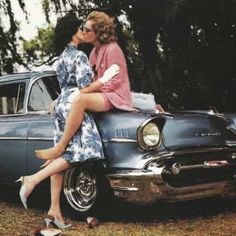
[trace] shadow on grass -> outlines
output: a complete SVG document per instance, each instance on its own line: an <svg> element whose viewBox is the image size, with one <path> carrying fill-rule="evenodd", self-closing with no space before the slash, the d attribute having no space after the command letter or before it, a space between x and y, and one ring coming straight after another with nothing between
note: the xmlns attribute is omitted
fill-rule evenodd
<svg viewBox="0 0 236 236"><path fill-rule="evenodd" d="M135 223L141 223L164 222L182 220L189 220L199 218L199 217L204 218L213 217L228 212L232 213L236 212L235 199L228 199L217 197L213 197L211 198L173 203L159 203L155 205L145 206L136 206L122 203L118 202L106 202L105 206L100 208L94 215L99 218L100 222L110 222ZM71 208L67 214L72 218L76 220L81 220L81 215L76 212L71 213Z"/></svg>
<svg viewBox="0 0 236 236"><path fill-rule="evenodd" d="M117 204L113 205L112 210L110 208L106 215L105 211L101 216L104 221L108 221L143 222L158 222L183 219L191 219L201 217L210 217L215 216L221 214L225 212L236 212L235 199L226 199L218 197L204 199L188 201L175 203L160 203L155 205L149 206L136 206Z"/></svg>
<svg viewBox="0 0 236 236"><path fill-rule="evenodd" d="M232 213L236 212L235 198L229 198L213 197L204 199L173 203L159 203L154 205L144 206L136 206L115 201L107 201L97 209L97 213L92 214L97 216L102 222L121 222L125 223L140 222L144 223L174 221L185 219L189 220L201 217L205 218L219 215L228 212ZM38 188L34 190L28 201L29 207L39 209L45 211L49 208L50 198L48 183L44 183ZM18 194L19 188L5 187L0 190L0 201L4 201L19 204L21 205ZM84 216L72 209L68 204L64 198L62 198L62 208L65 215L72 218L72 219L84 221Z"/></svg>

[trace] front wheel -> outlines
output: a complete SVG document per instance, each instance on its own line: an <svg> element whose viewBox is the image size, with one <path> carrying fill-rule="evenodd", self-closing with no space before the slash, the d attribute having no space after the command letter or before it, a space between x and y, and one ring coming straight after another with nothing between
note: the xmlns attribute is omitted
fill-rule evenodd
<svg viewBox="0 0 236 236"><path fill-rule="evenodd" d="M98 205L101 199L104 195L104 193L106 181L102 171L101 172L102 167L98 165L92 164L87 165L76 166L69 169L65 172L63 189L67 200L71 207L75 210L82 213L88 213Z"/></svg>

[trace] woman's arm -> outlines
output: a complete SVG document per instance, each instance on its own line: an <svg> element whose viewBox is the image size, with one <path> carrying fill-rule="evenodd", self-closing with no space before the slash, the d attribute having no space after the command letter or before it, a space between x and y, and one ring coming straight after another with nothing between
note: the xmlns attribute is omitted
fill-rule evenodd
<svg viewBox="0 0 236 236"><path fill-rule="evenodd" d="M103 76L86 87L80 90L81 93L90 93L99 91L102 86L106 84L115 76L120 72L120 68L117 64L113 64L104 72Z"/></svg>
<svg viewBox="0 0 236 236"><path fill-rule="evenodd" d="M91 83L91 84L86 87L85 87L81 89L80 90L81 93L90 93L99 91L100 89L103 85L103 83L98 80Z"/></svg>

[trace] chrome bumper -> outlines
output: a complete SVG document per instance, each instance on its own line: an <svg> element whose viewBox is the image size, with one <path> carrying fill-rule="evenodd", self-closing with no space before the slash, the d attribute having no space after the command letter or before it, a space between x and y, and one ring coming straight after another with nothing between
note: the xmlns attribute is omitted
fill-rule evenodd
<svg viewBox="0 0 236 236"><path fill-rule="evenodd" d="M115 197L127 202L139 204L149 204L154 203L160 201L183 201L188 200L208 197L217 195L222 196L236 193L234 185L235 181L222 181L213 183L201 184L186 187L182 187L174 188L168 185L163 179L161 175L164 167L161 168L155 167L149 170L123 170L113 173L107 175L110 185L113 190Z"/></svg>

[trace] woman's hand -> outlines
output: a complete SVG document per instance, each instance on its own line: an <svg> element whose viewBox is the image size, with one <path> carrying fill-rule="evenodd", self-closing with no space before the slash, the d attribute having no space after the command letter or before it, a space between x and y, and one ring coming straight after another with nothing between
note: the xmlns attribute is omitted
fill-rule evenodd
<svg viewBox="0 0 236 236"><path fill-rule="evenodd" d="M120 72L120 67L116 64L112 64L104 73L102 77L97 80L93 82L88 86L80 90L80 93L89 93L98 92L101 87L109 81L116 75Z"/></svg>
<svg viewBox="0 0 236 236"><path fill-rule="evenodd" d="M101 83L105 85L108 82L116 75L120 72L120 68L117 64L113 64L106 70L105 71L102 77L98 79Z"/></svg>

